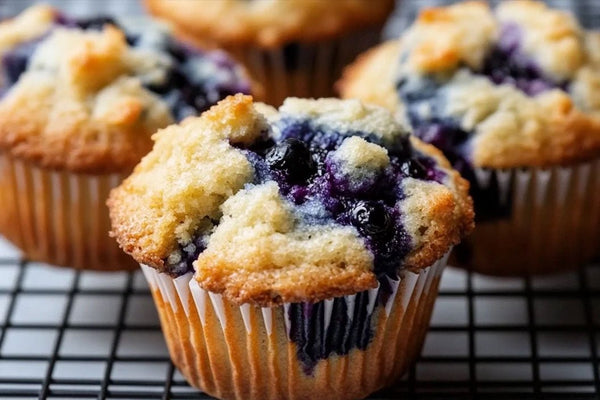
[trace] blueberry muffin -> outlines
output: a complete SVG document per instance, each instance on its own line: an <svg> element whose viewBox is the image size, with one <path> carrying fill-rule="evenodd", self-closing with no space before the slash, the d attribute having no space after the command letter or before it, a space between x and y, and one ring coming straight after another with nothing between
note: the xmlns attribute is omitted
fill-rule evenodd
<svg viewBox="0 0 600 400"><path fill-rule="evenodd" d="M224 100L199 117L159 131L154 148L109 198L112 232L123 249L141 263L150 284L173 361L192 385L223 399L347 399L363 397L399 377L419 354L431 313L447 251L473 228L473 212L467 184L435 148L407 135L387 110L353 100L288 98L278 110L252 101L250 96L237 95Z"/></svg>
<svg viewBox="0 0 600 400"><path fill-rule="evenodd" d="M181 37L204 48L223 48L235 56L265 88L267 102L278 106L287 96L320 97L332 95L332 86L344 67L362 51L379 42L381 28L394 7L394 0L339 0L333 1L311 0L232 0L210 1L184 0L144 0L148 11L155 16L170 22Z"/></svg>
<svg viewBox="0 0 600 400"><path fill-rule="evenodd" d="M21 248L29 258L54 264L97 269L121 269L137 267L108 236L109 222L105 201L111 188L117 185L152 147L151 135L158 129L205 110L222 98L238 92L250 93L250 84L242 69L221 52L199 52L173 41L164 27L131 20L126 27L108 18L77 20L71 19L46 6L35 6L16 17L0 24L0 188L0 233Z"/></svg>
<svg viewBox="0 0 600 400"><path fill-rule="evenodd" d="M455 263L480 272L502 275L518 275L550 272L584 265L599 251L600 230L600 32L584 30L570 13L552 9L538 1L505 1L492 11L484 2L467 2L450 6L423 10L416 21L399 40L386 43L366 53L348 68L339 85L343 97L354 97L374 102L395 111L399 119L412 127L417 137L440 148L450 161L471 183L478 223L475 232L464 245L457 248Z"/></svg>

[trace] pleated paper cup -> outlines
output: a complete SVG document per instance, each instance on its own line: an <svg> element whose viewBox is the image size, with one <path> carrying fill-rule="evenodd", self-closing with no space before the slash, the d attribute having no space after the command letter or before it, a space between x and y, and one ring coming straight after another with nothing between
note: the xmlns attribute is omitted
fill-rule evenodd
<svg viewBox="0 0 600 400"><path fill-rule="evenodd" d="M577 268L589 262L600 254L600 159L571 166L545 169L490 170L478 169L476 175L480 187L488 189L491 184L496 185L501 207L506 209L506 216L477 224L475 231L456 248L450 263L485 274L514 276L523 275L545 274Z"/></svg>
<svg viewBox="0 0 600 400"><path fill-rule="evenodd" d="M361 398L397 380L414 363L420 352L428 326L439 283L447 256L432 265L417 272L404 271L395 279L388 278L377 288L350 296L341 297L314 303L296 303L267 308L246 304L238 307L218 294L204 291L190 273L176 279L142 264L142 269L149 283L159 314L171 358L190 384L213 396L223 399L257 400L270 399L352 399ZM331 348L343 349L348 340L361 343L308 362L301 354L304 345L320 348L324 355Z"/></svg>
<svg viewBox="0 0 600 400"><path fill-rule="evenodd" d="M278 107L285 98L292 96L307 98L329 97L334 95L333 85L341 75L343 68L351 62L361 53L379 42L381 34L381 27L362 30L347 34L342 37L326 39L310 43L294 42L283 46L270 49L248 46L224 46L226 50L247 68L251 76L259 82L264 90L264 102Z"/></svg>
<svg viewBox="0 0 600 400"><path fill-rule="evenodd" d="M0 233L22 250L28 259L63 266L68 266L80 269L109 270L126 270L138 268L135 263L119 249L115 241L108 236L110 225L108 211L105 202L111 189L119 184L126 175L117 173L100 175L77 174L66 171L56 171L40 167L36 164L13 157L5 152L0 152Z"/></svg>

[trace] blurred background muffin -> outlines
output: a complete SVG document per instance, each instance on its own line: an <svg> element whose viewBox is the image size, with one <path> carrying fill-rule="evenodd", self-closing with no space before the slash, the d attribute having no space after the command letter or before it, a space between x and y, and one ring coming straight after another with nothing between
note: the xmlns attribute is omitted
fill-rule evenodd
<svg viewBox="0 0 600 400"><path fill-rule="evenodd" d="M0 70L0 187L0 232L24 251L30 259L79 268L120 269L135 267L108 236L108 214L104 203L110 189L115 186L152 147L151 135L158 129L205 110L225 96L239 92L250 93L251 84L244 71L221 51L202 52L183 45L172 39L167 28L146 20L116 21L107 17L73 19L47 6L39 5L26 10L21 14L0 24L0 55L2 59Z"/></svg>
<svg viewBox="0 0 600 400"><path fill-rule="evenodd" d="M332 87L343 67L356 57L360 52L379 42L382 28L394 6L394 0L339 0L333 1L311 0L232 0L210 1L182 0L145 0L146 7L152 15L169 21L180 36L204 48L224 48L238 59L265 88L266 102L278 106L286 96L313 97L333 95Z"/></svg>
<svg viewBox="0 0 600 400"><path fill-rule="evenodd" d="M471 193L474 197L478 224L474 234L456 250L454 263L479 272L503 275L519 275L550 272L574 268L590 261L599 250L600 234L600 32L583 29L571 14L550 8L540 1L505 1L493 11L484 2L466 2L450 6L423 10L416 21L400 38L370 50L349 67L339 85L343 97L355 97L374 102L394 110L399 118L412 127L417 136L441 149L453 164L471 183Z"/></svg>

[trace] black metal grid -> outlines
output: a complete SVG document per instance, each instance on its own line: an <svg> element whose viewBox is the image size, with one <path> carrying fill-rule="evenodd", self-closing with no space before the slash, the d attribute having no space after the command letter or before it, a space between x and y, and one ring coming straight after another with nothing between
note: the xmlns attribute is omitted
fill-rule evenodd
<svg viewBox="0 0 600 400"><path fill-rule="evenodd" d="M445 274L422 356L408 374L393 387L375 394L372 399L421 398L454 398L458 399L487 398L598 398L600 391L598 344L600 337L600 265L595 264L574 273L544 279L505 279L489 278L453 269ZM157 399L204 399L211 398L189 387L170 363L149 291L140 272L108 274L75 271L25 261L0 241L0 398Z"/></svg>

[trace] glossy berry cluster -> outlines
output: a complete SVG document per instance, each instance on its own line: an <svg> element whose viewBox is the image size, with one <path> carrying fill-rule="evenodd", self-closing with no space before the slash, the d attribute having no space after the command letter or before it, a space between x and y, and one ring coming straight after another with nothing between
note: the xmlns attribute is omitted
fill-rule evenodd
<svg viewBox="0 0 600 400"><path fill-rule="evenodd" d="M276 141L271 139L260 142L245 151L255 170L255 185L272 180L278 183L281 193L298 207L298 211L305 223L317 225L337 224L354 226L375 256L375 274L395 276L399 262L411 249L411 239L404 229L397 203L403 199L402 181L407 178L440 181L445 177L432 160L413 149L406 137L399 137L394 143L384 146L380 138L365 132L355 132L339 133L325 127L315 127L307 120L282 120L279 126L281 137ZM349 136L359 136L370 142L386 147L390 160L390 166L361 179L347 175L342 166L344 161L335 157L336 151Z"/></svg>

